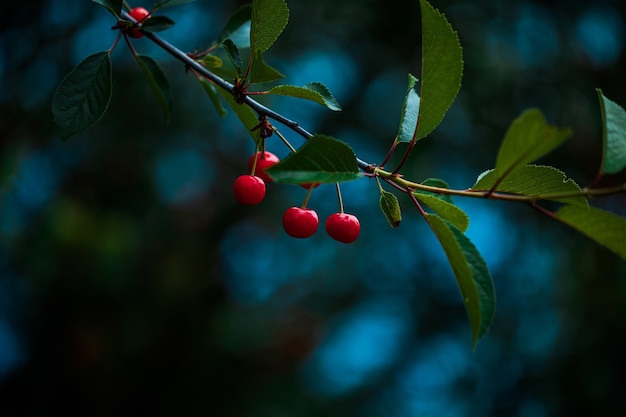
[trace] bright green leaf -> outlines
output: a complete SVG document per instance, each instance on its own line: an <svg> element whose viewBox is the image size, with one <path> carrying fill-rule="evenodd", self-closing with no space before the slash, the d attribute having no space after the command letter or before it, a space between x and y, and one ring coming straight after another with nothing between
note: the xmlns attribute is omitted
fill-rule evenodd
<svg viewBox="0 0 626 417"><path fill-rule="evenodd" d="M264 83L273 81L286 77L275 69L264 62L261 50L255 50L254 52L250 69L249 78L250 83Z"/></svg>
<svg viewBox="0 0 626 417"><path fill-rule="evenodd" d="M563 143L571 134L571 130L566 128L560 128L549 125L542 114L538 109L528 109L512 122L507 131L498 152L495 169L497 173L498 182L502 180L517 169L529 164L545 155Z"/></svg>
<svg viewBox="0 0 626 417"><path fill-rule="evenodd" d="M253 0L252 5L250 40L251 49L254 51L258 50L264 52L270 48L287 25L289 14L288 8L284 0Z"/></svg>
<svg viewBox="0 0 626 417"><path fill-rule="evenodd" d="M600 89L596 89L600 101L603 124L603 156L601 168L601 172L607 174L613 174L618 172L626 167L626 111L619 105L605 97Z"/></svg>
<svg viewBox="0 0 626 417"><path fill-rule="evenodd" d="M63 139L88 129L101 119L108 106L112 92L112 65L108 51L101 51L86 58L80 63L62 80L53 97L52 104L52 114Z"/></svg>
<svg viewBox="0 0 626 417"><path fill-rule="evenodd" d="M609 249L622 258L626 260L626 219L610 212L591 207L568 205L559 209L556 213L556 217L573 228L577 230L593 240Z"/></svg>
<svg viewBox="0 0 626 417"><path fill-rule="evenodd" d="M210 82L204 78L198 78L202 86L207 93L210 99L216 110L221 117L225 117L227 113L222 104L219 98L218 92L216 87Z"/></svg>
<svg viewBox="0 0 626 417"><path fill-rule="evenodd" d="M456 227L463 232L465 232L469 226L469 217L464 211L457 206L442 199L435 195L428 194L421 192L414 192L413 194L418 200L426 205L443 219L454 225Z"/></svg>
<svg viewBox="0 0 626 417"><path fill-rule="evenodd" d="M92 0L93 2L98 4L104 7L116 17L118 18L120 17L123 4L123 0Z"/></svg>
<svg viewBox="0 0 626 417"><path fill-rule="evenodd" d="M199 62L203 65L208 68L221 68L224 64L222 59L214 55L208 54L210 55L206 55L199 60Z"/></svg>
<svg viewBox="0 0 626 417"><path fill-rule="evenodd" d="M481 337L485 335L491 324L495 311L495 293L493 283L485 261L470 240L457 228L434 214L426 214L427 220L444 249L453 271L465 305L472 331L473 349Z"/></svg>
<svg viewBox="0 0 626 417"><path fill-rule="evenodd" d="M172 101L170 87L168 79L155 61L151 57L143 55L137 55L136 58L149 83L161 106L167 121L169 119L171 113Z"/></svg>
<svg viewBox="0 0 626 417"><path fill-rule="evenodd" d="M250 24L252 9L252 5L248 4L240 7L232 14L217 38L217 42L220 44L227 39L231 39L240 48L250 47ZM239 43L236 39L239 39L239 32L244 31L246 35L245 45Z"/></svg>
<svg viewBox="0 0 626 417"><path fill-rule="evenodd" d="M489 170L481 174L478 179L472 190L478 191L483 190L487 191L491 190L515 194L530 196L535 196L539 199L546 199L571 204L586 206L588 205L587 198L583 196L559 197L558 194L571 194L580 193L581 189L573 179L567 177L565 173L551 166L531 165L526 165L516 170L499 183L497 183L498 177L495 170Z"/></svg>
<svg viewBox="0 0 626 417"><path fill-rule="evenodd" d="M175 25L175 22L169 18L165 16L153 16L146 20L145 20L141 26L141 30L142 29L148 32L159 32L164 31L170 28Z"/></svg>
<svg viewBox="0 0 626 417"><path fill-rule="evenodd" d="M420 0L422 20L422 65L420 97L421 101L417 129L413 140L416 141L425 137L433 131L443 119L445 114L454 101L460 88L463 70L463 61L462 50L458 36L442 13L435 9L425 0Z"/></svg>
<svg viewBox="0 0 626 417"><path fill-rule="evenodd" d="M415 134L417 126L420 103L420 98L415 89L415 85L418 79L409 73L409 82L402 109L400 125L397 135L396 142L411 142Z"/></svg>
<svg viewBox="0 0 626 417"><path fill-rule="evenodd" d="M294 184L309 183L332 183L353 180L363 176L359 171L354 152L346 143L325 135L314 135L311 139L307 140L296 153L291 154L277 164L265 170L271 177L278 182Z"/></svg>
<svg viewBox="0 0 626 417"><path fill-rule="evenodd" d="M187 3L194 1L195 0L160 0L155 2L155 7L154 5L155 10L158 9L162 8L175 6Z"/></svg>
<svg viewBox="0 0 626 417"><path fill-rule="evenodd" d="M340 105L330 92L326 86L318 82L313 82L301 87L286 85L277 86L267 91L267 94L275 94L299 98L306 99L315 102L324 106L331 110L337 111L341 111L341 107Z"/></svg>
<svg viewBox="0 0 626 417"><path fill-rule="evenodd" d="M379 201L381 210L385 216L391 227L395 228L399 227L400 223L402 219L401 211L398 199L393 193L383 190L382 189Z"/></svg>

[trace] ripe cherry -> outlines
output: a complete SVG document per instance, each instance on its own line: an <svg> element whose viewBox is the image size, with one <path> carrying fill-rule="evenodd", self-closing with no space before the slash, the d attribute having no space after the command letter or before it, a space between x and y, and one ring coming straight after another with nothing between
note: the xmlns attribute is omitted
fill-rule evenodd
<svg viewBox="0 0 626 417"><path fill-rule="evenodd" d="M134 7L128 14L135 19L138 23L142 23L149 17L150 13L149 11L142 7ZM145 35L139 30L133 27L130 27L127 32L128 36L135 38L140 38Z"/></svg>
<svg viewBox="0 0 626 417"><path fill-rule="evenodd" d="M259 204L264 198L266 191L265 184L261 178L249 175L241 175L234 181L233 188L234 195L237 201L243 204L254 205Z"/></svg>
<svg viewBox="0 0 626 417"><path fill-rule="evenodd" d="M264 172L268 168L281 161L277 156L270 152L264 151L266 152L258 152L250 157L248 163L248 169L251 170L254 163L255 155L258 162L256 162L255 175L261 178L265 183L269 183L273 181L269 175Z"/></svg>
<svg viewBox="0 0 626 417"><path fill-rule="evenodd" d="M325 225L326 230L330 237L340 242L347 243L352 243L358 238L360 230L360 223L357 217L351 214L343 213L334 213L327 218Z"/></svg>
<svg viewBox="0 0 626 417"><path fill-rule="evenodd" d="M283 216L282 222L284 228L288 235L297 238L307 238L313 235L317 230L319 224L318 215L314 210L298 207L292 207L287 209Z"/></svg>

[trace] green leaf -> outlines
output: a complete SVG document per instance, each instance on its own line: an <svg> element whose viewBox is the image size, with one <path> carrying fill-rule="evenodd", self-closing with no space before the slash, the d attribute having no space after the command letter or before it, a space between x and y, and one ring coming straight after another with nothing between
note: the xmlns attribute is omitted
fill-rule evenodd
<svg viewBox="0 0 626 417"><path fill-rule="evenodd" d="M297 152L291 154L277 164L265 170L275 181L289 184L314 183L333 183L354 180L364 176L359 172L354 151L345 143L329 136L317 134L305 142Z"/></svg>
<svg viewBox="0 0 626 417"><path fill-rule="evenodd" d="M218 36L217 41L220 44L227 39L231 39L240 48L250 47L250 25L252 10L252 6L248 4L240 7L232 14ZM241 37L239 35L241 31L244 31L246 35L245 45L236 41Z"/></svg>
<svg viewBox="0 0 626 417"><path fill-rule="evenodd" d="M560 128L549 125L542 114L538 109L528 109L512 122L507 131L498 152L495 169L497 173L498 182L516 170L542 157L563 143L571 134L571 130L566 128Z"/></svg>
<svg viewBox="0 0 626 417"><path fill-rule="evenodd" d="M255 50L253 55L250 69L249 78L250 83L264 83L273 81L286 77L275 69L264 62L261 50Z"/></svg>
<svg viewBox="0 0 626 417"><path fill-rule="evenodd" d="M474 349L479 339L486 334L491 324L495 311L495 293L493 283L485 261L470 240L458 229L453 225L434 214L426 214L426 219L443 247L453 271L465 305L472 331L472 344Z"/></svg>
<svg viewBox="0 0 626 417"><path fill-rule="evenodd" d="M234 67L238 78L243 78L243 62L237 47L231 39L227 39L221 43Z"/></svg>
<svg viewBox="0 0 626 417"><path fill-rule="evenodd" d="M210 99L216 110L221 117L226 117L227 112L224 108L219 98L216 86L204 78L199 78L200 83L209 96Z"/></svg>
<svg viewBox="0 0 626 417"><path fill-rule="evenodd" d="M569 205L560 208L555 214L557 218L613 252L622 258L626 260L626 219L615 214L597 208Z"/></svg>
<svg viewBox="0 0 626 417"><path fill-rule="evenodd" d="M123 0L92 0L93 2L98 4L104 7L116 17L118 18L120 17L123 4Z"/></svg>
<svg viewBox="0 0 626 417"><path fill-rule="evenodd" d="M269 94L275 94L305 99L315 102L324 106L333 111L341 111L341 107L340 105L331 93L326 86L318 82L312 82L301 87L289 85L282 85L274 87L266 92Z"/></svg>
<svg viewBox="0 0 626 417"><path fill-rule="evenodd" d="M463 61L462 50L458 36L442 13L435 9L425 0L420 0L422 19L422 61L421 88L420 92L421 102L417 129L413 141L416 141L425 137L435 129L443 119L445 114L454 101L460 88L463 70Z"/></svg>
<svg viewBox="0 0 626 417"><path fill-rule="evenodd" d="M167 78L158 65L151 57L144 55L135 55L136 59L149 82L149 83L161 106L166 120L169 120L172 104L170 86Z"/></svg>
<svg viewBox="0 0 626 417"><path fill-rule="evenodd" d="M393 193L381 190L380 200L379 201L381 210L385 216L391 227L395 228L399 227L400 223L402 219L401 211L398 199Z"/></svg>
<svg viewBox="0 0 626 417"><path fill-rule="evenodd" d="M409 82L407 92L405 96L401 117L399 130L397 134L396 142L411 142L415 134L417 126L420 103L420 98L415 89L415 85L418 80L413 75L409 74Z"/></svg>
<svg viewBox="0 0 626 417"><path fill-rule="evenodd" d="M515 194L530 196L535 196L539 199L544 199L571 204L584 206L588 206L587 198L583 196L559 197L558 194L572 194L581 192L581 188L576 183L573 179L567 177L565 173L551 166L531 165L526 165L516 170L499 183L497 174L495 170L489 170L481 174L472 188L475 191L485 190L486 191L491 190Z"/></svg>
<svg viewBox="0 0 626 417"><path fill-rule="evenodd" d="M270 48L287 25L289 14L288 8L284 0L253 0L252 5L250 40L251 49L254 51L258 50L264 52Z"/></svg>
<svg viewBox="0 0 626 417"><path fill-rule="evenodd" d="M112 92L112 65L108 51L102 51L89 56L80 63L62 80L53 97L52 104L52 115L63 139L88 129L101 119L108 106Z"/></svg>
<svg viewBox="0 0 626 417"><path fill-rule="evenodd" d="M249 106L236 103L231 92L225 90L221 88L217 88L217 90L222 96L233 111L242 123L254 141L258 143L258 130L253 130L259 123L258 116Z"/></svg>
<svg viewBox="0 0 626 417"><path fill-rule="evenodd" d="M175 6L187 3L194 1L195 0L160 0L155 2L154 10L162 8Z"/></svg>
<svg viewBox="0 0 626 417"><path fill-rule="evenodd" d="M600 89L596 89L599 98L603 122L603 155L601 167L601 172L605 174L613 174L618 172L626 167L626 113L622 107L605 97Z"/></svg>
<svg viewBox="0 0 626 417"><path fill-rule="evenodd" d="M441 179L433 178L429 178L420 183L423 185L440 188L449 189L447 182ZM415 192L432 195L445 201L451 204L453 204L452 196L448 195L439 193L430 192L423 190L416 190Z"/></svg>
<svg viewBox="0 0 626 417"><path fill-rule="evenodd" d="M145 20L141 26L141 30L142 29L148 32L159 32L164 31L170 28L175 25L175 22L169 18L165 16L151 16L149 19Z"/></svg>
<svg viewBox="0 0 626 417"><path fill-rule="evenodd" d="M413 194L418 200L426 205L443 219L454 225L456 227L463 232L465 232L469 226L469 217L464 211L457 206L442 199L435 195L428 194L421 192L414 192Z"/></svg>
<svg viewBox="0 0 626 417"><path fill-rule="evenodd" d="M201 58L199 61L201 64L208 68L221 68L224 64L221 58L219 57L214 55L208 54Z"/></svg>

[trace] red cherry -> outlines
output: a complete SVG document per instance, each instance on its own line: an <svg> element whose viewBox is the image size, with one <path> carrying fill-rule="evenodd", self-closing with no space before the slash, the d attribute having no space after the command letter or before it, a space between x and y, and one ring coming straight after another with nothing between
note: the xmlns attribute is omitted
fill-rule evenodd
<svg viewBox="0 0 626 417"><path fill-rule="evenodd" d="M149 11L142 7L134 7L128 14L135 19L139 23L143 23L143 21L147 19L150 14ZM128 36L135 38L140 38L145 35L139 30L133 27L130 27L127 32Z"/></svg>
<svg viewBox="0 0 626 417"><path fill-rule="evenodd" d="M313 235L317 230L319 222L317 213L313 210L297 207L292 207L287 209L283 216L282 222L284 228L288 235L297 238L307 238Z"/></svg>
<svg viewBox="0 0 626 417"><path fill-rule="evenodd" d="M260 203L264 198L266 191L265 184L261 178L249 175L240 175L235 181L233 185L233 190L236 200L242 204L255 205Z"/></svg>
<svg viewBox="0 0 626 417"><path fill-rule="evenodd" d="M334 213L327 218L325 226L326 230L330 237L340 242L347 243L352 243L358 238L360 230L360 223L357 217L351 214L343 213Z"/></svg>
<svg viewBox="0 0 626 417"><path fill-rule="evenodd" d="M265 152L258 152L250 157L248 163L248 168L251 172L254 161L255 155L257 160L255 171L255 175L263 179L265 183L269 183L273 181L269 175L264 172L268 168L281 161L277 156L270 152Z"/></svg>
<svg viewBox="0 0 626 417"><path fill-rule="evenodd" d="M315 184L309 183L303 183L299 185L306 189L310 189L311 187L316 188L322 183L313 183Z"/></svg>

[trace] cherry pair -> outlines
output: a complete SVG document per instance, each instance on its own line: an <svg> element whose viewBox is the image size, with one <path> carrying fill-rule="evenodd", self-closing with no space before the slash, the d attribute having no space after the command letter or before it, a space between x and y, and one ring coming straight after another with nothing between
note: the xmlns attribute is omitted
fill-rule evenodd
<svg viewBox="0 0 626 417"><path fill-rule="evenodd" d="M282 221L284 228L288 235L297 238L307 238L313 235L317 230L319 223L318 215L314 210L298 207L291 207L284 213ZM352 214L342 213L334 213L329 216L326 221L325 226L327 232L330 237L340 242L347 243L352 243L357 239L360 231L360 224L358 218Z"/></svg>

